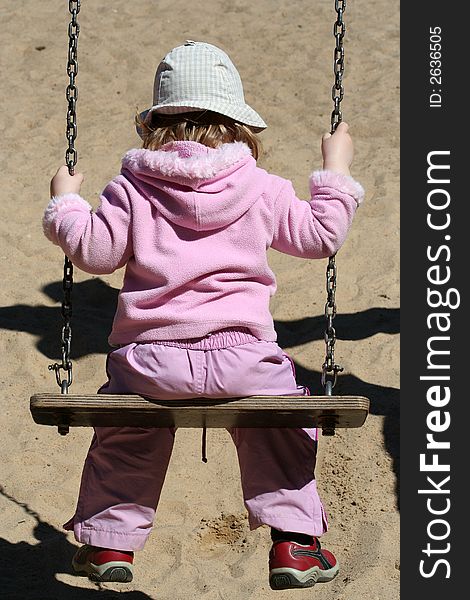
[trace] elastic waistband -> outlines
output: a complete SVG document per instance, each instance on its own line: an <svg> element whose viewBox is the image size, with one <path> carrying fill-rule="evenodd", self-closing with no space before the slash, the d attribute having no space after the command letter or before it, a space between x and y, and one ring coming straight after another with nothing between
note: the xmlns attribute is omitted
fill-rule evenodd
<svg viewBox="0 0 470 600"><path fill-rule="evenodd" d="M165 340L152 342L156 344L194 350L215 350L238 346L260 340L252 334L248 328L227 328L207 335L201 338L195 338L176 340Z"/></svg>

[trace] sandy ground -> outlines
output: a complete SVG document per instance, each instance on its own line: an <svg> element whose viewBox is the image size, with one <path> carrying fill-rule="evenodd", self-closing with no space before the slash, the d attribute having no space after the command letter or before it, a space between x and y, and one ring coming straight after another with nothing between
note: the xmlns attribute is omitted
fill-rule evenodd
<svg viewBox="0 0 470 600"><path fill-rule="evenodd" d="M48 197L49 180L64 156L67 2L22 0L18 2L0 2L2 95L0 127L2 141L0 158L1 184L0 255L3 267L0 291L1 362L0 369L2 432L0 448L0 595L5 600L121 598L236 600L298 597L322 600L395 600L399 597L398 510L397 498L399 348L398 344L399 270L398 174L399 62L398 3L385 0L348 2L344 114L351 127L357 150L353 173L366 189L366 198L338 259L337 361L346 367L336 393L365 395L371 398L371 413L364 427L321 439L317 476L319 489L330 516L330 530L322 540L338 557L343 569L334 582L305 591L271 592L267 582L268 529L249 530L242 500L235 451L224 430L210 430L207 466L200 461L200 431L180 430L154 531L144 551L137 555L134 583L123 585L98 585L71 575L69 563L77 543L60 526L74 511L82 464L92 434L89 429L75 429L64 439L52 428L36 425L29 415L29 398L32 393L59 390L46 365L58 358L62 256L42 235L40 219ZM131 125L135 108L145 109L150 101L155 66L168 49L188 39L210 41L228 51L241 73L247 99L270 126L262 136L265 149L260 165L292 180L300 196L307 197L309 172L320 166L319 136L330 127L334 1L281 0L123 1L84 0L80 16L79 169L87 175L82 194L93 204L106 182L117 173L123 152L139 143ZM269 259L278 277L279 291L272 304L280 341L296 360L299 380L318 391L323 351L324 261L304 261L272 252ZM76 273L73 353L76 379L72 390L93 393L103 381L107 334L122 273L100 278Z"/></svg>

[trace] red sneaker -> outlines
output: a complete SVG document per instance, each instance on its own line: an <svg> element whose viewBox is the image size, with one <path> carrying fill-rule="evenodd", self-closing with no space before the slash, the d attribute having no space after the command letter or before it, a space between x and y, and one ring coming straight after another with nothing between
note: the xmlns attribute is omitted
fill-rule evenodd
<svg viewBox="0 0 470 600"><path fill-rule="evenodd" d="M313 545L303 545L289 541L276 541L272 546L269 557L269 582L272 589L276 590L311 587L318 582L329 582L339 573L339 566L333 554L326 550L322 550L318 539L314 538Z"/></svg>
<svg viewBox="0 0 470 600"><path fill-rule="evenodd" d="M103 582L128 582L132 581L133 575L133 552L121 551L96 547L88 545L83 545L75 554L72 560L72 566L76 574L88 575L91 580Z"/></svg>

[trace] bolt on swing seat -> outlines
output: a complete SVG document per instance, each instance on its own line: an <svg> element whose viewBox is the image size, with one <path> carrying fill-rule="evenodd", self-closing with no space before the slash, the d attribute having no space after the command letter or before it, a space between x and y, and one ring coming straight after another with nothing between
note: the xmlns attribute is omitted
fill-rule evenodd
<svg viewBox="0 0 470 600"><path fill-rule="evenodd" d="M322 383L326 391L326 396L259 396L232 398L199 398L167 401L145 398L137 395L79 394L74 395L67 393L72 381L72 365L70 358L71 326L71 292L73 281L73 265L66 256L64 266L62 314L64 322L62 333L62 363L52 365L48 368L55 371L61 393L42 393L33 395L30 399L30 410L35 423L57 426L60 434L67 434L70 427L90 426L111 427L135 426L140 427L175 427L204 428L265 427L321 428L324 435L334 435L336 428L357 428L363 426L369 411L369 400L362 396L332 396L332 389L336 383L337 373L343 369L334 363L334 346L336 339L332 321L336 314L335 294L336 286L336 266L334 256L329 259L327 271L327 285L328 299L324 309L327 322L325 337L327 352L322 369ZM74 82L78 71L77 52L79 28L77 17L80 7L80 0L68 2L71 19L69 26L69 57L67 68L69 79L66 96L68 100L66 163L72 175L77 159L74 143L76 136L76 117L75 108L78 91ZM331 120L332 134L342 118L340 104L343 97L342 81L344 66L343 40L345 29L343 18L346 0L335 0L336 20L334 30L336 41L334 66L335 80L332 90L334 105ZM68 378L63 381L60 375L62 369Z"/></svg>

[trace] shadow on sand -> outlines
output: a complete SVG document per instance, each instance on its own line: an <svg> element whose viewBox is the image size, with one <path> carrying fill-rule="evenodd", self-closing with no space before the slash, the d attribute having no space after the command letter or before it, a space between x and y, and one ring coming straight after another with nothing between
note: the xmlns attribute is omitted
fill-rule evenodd
<svg viewBox="0 0 470 600"><path fill-rule="evenodd" d="M26 504L19 501L9 494L0 485L0 496L20 507L27 516L35 520L34 535L39 543L33 544L25 542L12 543L0 537L0 583L1 597L7 600L89 600L97 599L110 600L124 599L129 600L151 600L151 597L140 591L115 592L105 588L100 584L95 584L97 589L88 589L72 586L58 580L55 576L62 573L71 573L71 559L77 547L68 542L65 534L41 519L39 515Z"/></svg>

